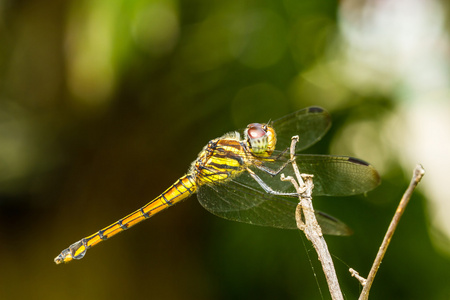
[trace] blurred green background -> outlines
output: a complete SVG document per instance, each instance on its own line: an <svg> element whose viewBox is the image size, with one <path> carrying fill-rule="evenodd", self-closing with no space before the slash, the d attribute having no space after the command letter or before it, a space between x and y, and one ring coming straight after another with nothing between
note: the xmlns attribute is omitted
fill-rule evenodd
<svg viewBox="0 0 450 300"><path fill-rule="evenodd" d="M412 0L384 1L264 0L260 1L92 0L0 0L0 299L318 299L330 297L314 250L299 232L252 226L223 220L206 212L194 197L89 251L83 260L56 267L53 258L72 243L100 229L147 203L183 175L207 141L252 122L264 122L310 105L320 105L331 112L334 124L327 136L314 148L314 152L356 156L370 162L381 172L382 186L364 196L335 199L317 198L315 206L339 218L355 229L355 235L345 238L327 237L346 299L355 299L361 290L357 281L348 275L348 266L366 275L416 163L422 163L428 172L412 199L374 283L370 299L450 299L449 194L448 188L450 111L448 99L450 95L448 6L445 2Z"/></svg>

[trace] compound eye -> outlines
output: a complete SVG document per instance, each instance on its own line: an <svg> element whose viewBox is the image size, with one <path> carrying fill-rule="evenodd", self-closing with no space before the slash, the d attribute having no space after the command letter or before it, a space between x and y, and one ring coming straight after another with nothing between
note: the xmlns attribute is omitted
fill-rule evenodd
<svg viewBox="0 0 450 300"><path fill-rule="evenodd" d="M248 128L247 133L250 139L257 139L262 137L266 135L266 127L258 123L252 123L247 126Z"/></svg>

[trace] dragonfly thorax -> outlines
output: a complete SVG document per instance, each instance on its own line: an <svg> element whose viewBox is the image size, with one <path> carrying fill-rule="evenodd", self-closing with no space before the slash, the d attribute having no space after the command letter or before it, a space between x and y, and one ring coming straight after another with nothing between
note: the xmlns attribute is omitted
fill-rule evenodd
<svg viewBox="0 0 450 300"><path fill-rule="evenodd" d="M240 138L240 136L237 132L233 132L216 139L210 141L199 154L198 158L192 163L189 173L195 178L198 185L221 183L231 179L245 170L244 166L248 163L248 157L245 144Z"/></svg>
<svg viewBox="0 0 450 300"><path fill-rule="evenodd" d="M270 156L273 152L275 148L276 142L276 136L275 132L273 128L266 124L253 123L248 125L245 131L245 141L248 148L254 155L262 157L266 157Z"/></svg>

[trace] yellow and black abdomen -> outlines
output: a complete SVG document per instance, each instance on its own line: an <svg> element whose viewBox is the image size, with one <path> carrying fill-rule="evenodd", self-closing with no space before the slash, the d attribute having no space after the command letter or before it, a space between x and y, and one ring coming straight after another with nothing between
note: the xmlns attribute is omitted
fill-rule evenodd
<svg viewBox="0 0 450 300"><path fill-rule="evenodd" d="M82 259L88 249L103 241L108 239L117 234L151 217L157 213L175 204L188 197L197 191L197 186L194 178L191 174L187 174L179 179L162 194L141 208L125 217L106 227L96 233L84 238L65 249L55 258L55 262L59 264L63 262L68 262L74 259Z"/></svg>

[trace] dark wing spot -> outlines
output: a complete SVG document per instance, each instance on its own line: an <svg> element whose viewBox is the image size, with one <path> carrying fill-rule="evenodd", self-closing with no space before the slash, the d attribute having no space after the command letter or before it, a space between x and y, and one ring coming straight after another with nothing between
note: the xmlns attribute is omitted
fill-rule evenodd
<svg viewBox="0 0 450 300"><path fill-rule="evenodd" d="M350 162L366 166L369 166L370 164L362 160L356 158L350 157L348 159L349 163Z"/></svg>
<svg viewBox="0 0 450 300"><path fill-rule="evenodd" d="M314 113L321 113L325 110L320 107L309 107L308 110L309 112Z"/></svg>

